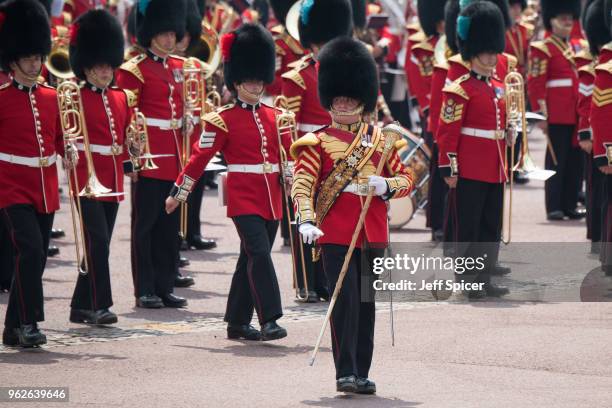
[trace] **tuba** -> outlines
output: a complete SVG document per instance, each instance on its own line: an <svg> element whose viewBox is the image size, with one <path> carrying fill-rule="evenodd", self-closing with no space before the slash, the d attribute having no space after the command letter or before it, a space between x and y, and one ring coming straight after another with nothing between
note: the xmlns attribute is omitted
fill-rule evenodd
<svg viewBox="0 0 612 408"><path fill-rule="evenodd" d="M220 51L218 35L208 22L204 21L202 23L202 33L198 40L187 49L186 55L190 57L194 57L205 63L204 72L204 78L207 79L211 77L217 70L221 61L221 51Z"/></svg>
<svg viewBox="0 0 612 408"><path fill-rule="evenodd" d="M67 27L63 26L57 26L57 35L52 40L52 48L50 54L45 62L45 66L50 73L61 81L74 78L74 76L70 64L68 47L69 43L69 31Z"/></svg>
<svg viewBox="0 0 612 408"><path fill-rule="evenodd" d="M86 253L84 225L79 196L88 198L109 195L114 195L111 190L102 185L95 173L83 110L80 88L76 83L69 81L63 81L57 88L57 95L65 153L65 157L69 156L75 164L71 170L66 170L69 186L71 210L78 268L80 273L87 275L89 268L87 255L81 258L81 253ZM78 181L75 156L78 158L77 144L82 144L87 168L87 181L82 191ZM83 260L83 268L79 265ZM74 191L78 192L76 197Z"/></svg>

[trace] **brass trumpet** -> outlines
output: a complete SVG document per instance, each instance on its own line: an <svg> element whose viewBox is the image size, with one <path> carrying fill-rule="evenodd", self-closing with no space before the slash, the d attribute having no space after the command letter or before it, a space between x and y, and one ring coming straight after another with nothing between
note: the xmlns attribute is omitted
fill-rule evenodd
<svg viewBox="0 0 612 408"><path fill-rule="evenodd" d="M57 86L57 95L65 152L64 156L73 163L72 170L66 170L69 185L70 203L74 234L78 269L80 273L87 274L89 269L87 255L82 258L84 267L80 269L81 253L85 254L86 249L85 240L84 225L81 208L80 197L92 198L106 195L112 191L107 188L98 180L93 163L88 135L83 110L80 88L75 82L65 81ZM82 143L87 169L88 180L81 191L79 184L74 156L78 157L77 143ZM73 195L75 191L79 192L77 196Z"/></svg>
<svg viewBox="0 0 612 408"><path fill-rule="evenodd" d="M183 119L184 123L183 128L183 143L180 160L182 169L186 166L189 160L191 153L191 138L196 117L200 118L206 98L203 77L203 72L200 66L200 61L193 57L187 59L183 66L183 100L184 112ZM182 239L186 239L187 235L188 215L188 206L187 202L182 202L180 208L180 235Z"/></svg>
<svg viewBox="0 0 612 408"><path fill-rule="evenodd" d="M298 139L298 135L295 114L284 108L287 106L285 97L281 95L274 100L274 106L281 110L281 113L277 114L276 121L278 139L280 156L280 170L283 187L282 189L286 213L288 217L289 227L289 237L292 256L293 286L296 291L296 298L302 301L307 300L309 291L305 258L303 243L300 235L297 229L296 221L291 210L291 198L290 194L287 190L287 172L289 168L287 153L283 148L282 140L284 135L289 134L293 142ZM297 282L297 262L300 262L306 297L301 297ZM293 226L296 227L297 242L294 242ZM299 252L299 261L296 257L296 245Z"/></svg>

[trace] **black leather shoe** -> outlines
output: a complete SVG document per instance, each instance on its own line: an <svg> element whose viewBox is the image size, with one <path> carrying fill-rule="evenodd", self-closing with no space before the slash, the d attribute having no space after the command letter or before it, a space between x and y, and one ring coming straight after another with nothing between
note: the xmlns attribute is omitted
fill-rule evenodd
<svg viewBox="0 0 612 408"><path fill-rule="evenodd" d="M586 211L581 208L573 210L567 211L566 210L565 214L568 218L572 220L576 220L581 219L586 217Z"/></svg>
<svg viewBox="0 0 612 408"><path fill-rule="evenodd" d="M361 394L375 394L376 392L376 384L372 381L366 378L357 378L356 380L356 384L357 388L356 393Z"/></svg>
<svg viewBox="0 0 612 408"><path fill-rule="evenodd" d="M52 229L50 233L51 240L52 239L56 239L65 237L65 232L61 229Z"/></svg>
<svg viewBox="0 0 612 408"><path fill-rule="evenodd" d="M356 393L358 388L357 389L356 377L353 375L345 377L342 377L336 380L336 388L337 392Z"/></svg>
<svg viewBox="0 0 612 408"><path fill-rule="evenodd" d="M485 292L487 297L500 297L508 294L509 293L509 289L507 287L497 286L490 284L484 286L484 290Z"/></svg>
<svg viewBox="0 0 612 408"><path fill-rule="evenodd" d="M179 267L182 268L186 267L190 265L190 261L188 258L184 257L181 256L179 259Z"/></svg>
<svg viewBox="0 0 612 408"><path fill-rule="evenodd" d="M264 324L261 328L261 340L266 341L275 340L283 338L287 336L287 331L276 323L276 321L272 321Z"/></svg>
<svg viewBox="0 0 612 408"><path fill-rule="evenodd" d="M37 324L25 324L18 328L9 329L5 328L3 335L3 344L11 346L16 346L18 345L25 348L28 348L42 345L47 343L47 337L38 329Z"/></svg>
<svg viewBox="0 0 612 408"><path fill-rule="evenodd" d="M211 190L217 190L218 188L218 184L212 179L210 179L205 182L205 188Z"/></svg>
<svg viewBox="0 0 612 408"><path fill-rule="evenodd" d="M296 302L303 303L315 303L319 302L319 298L318 294L314 291L310 289L307 293L304 288L300 288L299 291L299 297L296 298Z"/></svg>
<svg viewBox="0 0 612 408"><path fill-rule="evenodd" d="M60 251L58 247L56 246L49 246L47 256L50 257L54 257L58 255L59 255Z"/></svg>
<svg viewBox="0 0 612 408"><path fill-rule="evenodd" d="M215 248L217 245L215 241L216 240L203 238L199 235L197 235L190 238L189 237L188 243L189 247L193 248L197 250L209 250Z"/></svg>
<svg viewBox="0 0 612 408"><path fill-rule="evenodd" d="M174 308L181 308L187 306L187 300L184 298L177 296L172 293L171 293L164 295L160 296L161 299L165 307Z"/></svg>
<svg viewBox="0 0 612 408"><path fill-rule="evenodd" d="M195 283L194 279L190 276L184 276L180 274L175 278L174 282L174 286L177 287L184 288L189 287L194 285Z"/></svg>
<svg viewBox="0 0 612 408"><path fill-rule="evenodd" d="M516 171L515 173L514 171L514 178L513 182L518 185L523 185L529 183L530 180L529 179L523 172Z"/></svg>
<svg viewBox="0 0 612 408"><path fill-rule="evenodd" d="M71 323L80 323L100 325L113 324L118 322L117 315L112 312L107 308L95 311L91 310L77 309L71 309L70 318Z"/></svg>
<svg viewBox="0 0 612 408"><path fill-rule="evenodd" d="M501 276L506 275L511 273L511 269L510 267L502 266L501 264L497 264L491 268L490 274L494 276Z"/></svg>
<svg viewBox="0 0 612 408"><path fill-rule="evenodd" d="M238 325L228 324L227 329L227 335L228 339L241 339L258 341L261 340L261 335L260 331L256 329L251 325Z"/></svg>
<svg viewBox="0 0 612 408"><path fill-rule="evenodd" d="M435 230L433 231L432 232L432 241L436 242L440 242L443 241L444 237L444 231L442 230Z"/></svg>
<svg viewBox="0 0 612 408"><path fill-rule="evenodd" d="M188 251L190 249L188 244L186 240L181 240L180 243L180 251ZM184 259L186 259L185 257Z"/></svg>
<svg viewBox="0 0 612 408"><path fill-rule="evenodd" d="M552 211L547 214L547 219L553 221L559 221L564 219L564 215L563 211Z"/></svg>
<svg viewBox="0 0 612 408"><path fill-rule="evenodd" d="M155 295L144 295L136 299L136 307L145 308L162 308L164 305L161 298Z"/></svg>

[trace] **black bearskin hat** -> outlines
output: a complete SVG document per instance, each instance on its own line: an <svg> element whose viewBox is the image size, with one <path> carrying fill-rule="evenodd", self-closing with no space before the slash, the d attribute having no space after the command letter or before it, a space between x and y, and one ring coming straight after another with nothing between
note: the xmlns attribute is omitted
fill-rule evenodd
<svg viewBox="0 0 612 408"><path fill-rule="evenodd" d="M605 0L605 9L604 16L606 24L609 28L612 36L612 0Z"/></svg>
<svg viewBox="0 0 612 408"><path fill-rule="evenodd" d="M604 17L605 7L604 0L594 0L586 11L584 19L584 28L592 55L599 55L599 48L606 44L612 40L610 32Z"/></svg>
<svg viewBox="0 0 612 408"><path fill-rule="evenodd" d="M474 57L484 52L499 53L503 53L505 46L505 33L503 16L499 8L489 1L478 1L471 4L461 11L457 23L457 42L462 57L465 61L469 61Z"/></svg>
<svg viewBox="0 0 612 408"><path fill-rule="evenodd" d="M511 27L512 23L509 11L509 4L508 0L486 0L493 3L498 6L498 7L502 13L505 28L507 29Z"/></svg>
<svg viewBox="0 0 612 408"><path fill-rule="evenodd" d="M202 19L206 13L206 0L195 0L197 5L199 14Z"/></svg>
<svg viewBox="0 0 612 408"><path fill-rule="evenodd" d="M124 56L124 38L122 29L118 20L111 14L107 11L102 9L92 9L82 14L74 23L71 34L69 54L70 56L70 65L75 75L81 79L85 79L85 75L84 70L102 64L109 64L114 70L122 64Z"/></svg>
<svg viewBox="0 0 612 408"><path fill-rule="evenodd" d="M337 37L351 35L352 29L352 10L349 0L304 0L301 6L298 26L300 41L304 48L308 49L314 44L323 44Z"/></svg>
<svg viewBox="0 0 612 408"><path fill-rule="evenodd" d="M190 36L190 44L187 46L191 46L197 42L201 34L202 30L202 16L201 16L197 5L196 0L184 0L186 3L186 31Z"/></svg>
<svg viewBox="0 0 612 408"><path fill-rule="evenodd" d="M459 0L448 0L445 6L444 12L445 14L445 32L447 44L449 48L453 54L457 54L459 51L457 43L456 30L457 18L459 14L460 10Z"/></svg>
<svg viewBox="0 0 612 408"><path fill-rule="evenodd" d="M330 110L335 97L348 97L356 99L363 103L365 113L375 111L379 91L378 74L376 64L371 54L363 43L349 37L341 37L328 42L320 51L318 57L319 62L318 83L318 88L320 103L325 109Z"/></svg>
<svg viewBox="0 0 612 408"><path fill-rule="evenodd" d="M249 80L260 80L267 84L272 83L274 79L275 71L275 48L274 41L271 35L262 25L249 23L243 25L233 32L223 36L221 40L221 46L224 64L224 76L225 84L231 92L235 91L234 84Z"/></svg>
<svg viewBox="0 0 612 408"><path fill-rule="evenodd" d="M52 0L39 0L39 1L43 6L49 17L51 16L51 12Z"/></svg>
<svg viewBox="0 0 612 408"><path fill-rule="evenodd" d="M575 19L580 18L580 0L541 0L541 10L543 22L545 27L548 31L552 31L551 20L552 19L561 14L572 14Z"/></svg>
<svg viewBox="0 0 612 408"><path fill-rule="evenodd" d="M149 47L153 38L160 33L169 32L175 32L176 36L177 42L183 38L186 27L186 5L184 1L170 0L139 0L134 6L137 10L136 22L138 43L144 47Z"/></svg>
<svg viewBox="0 0 612 408"><path fill-rule="evenodd" d="M10 63L24 57L35 55L45 56L49 54L51 49L51 34L48 14L40 3L35 0L14 0L3 3L0 7L0 60L3 70L10 71Z"/></svg>
<svg viewBox="0 0 612 408"><path fill-rule="evenodd" d="M287 14L292 6L298 0L270 0L270 4L273 10L275 17L279 24L284 26Z"/></svg>
<svg viewBox="0 0 612 408"><path fill-rule="evenodd" d="M436 28L437 24L445 19L444 12L444 7L446 0L422 0L417 3L418 9L418 16L420 24L426 36L431 36L437 34L437 30Z"/></svg>
<svg viewBox="0 0 612 408"><path fill-rule="evenodd" d="M353 19L353 23L354 27L361 29L365 28L366 24L367 16L367 4L366 0L351 0L352 13Z"/></svg>
<svg viewBox="0 0 612 408"><path fill-rule="evenodd" d="M520 4L522 10L525 10L527 7L527 0L509 0L509 5Z"/></svg>

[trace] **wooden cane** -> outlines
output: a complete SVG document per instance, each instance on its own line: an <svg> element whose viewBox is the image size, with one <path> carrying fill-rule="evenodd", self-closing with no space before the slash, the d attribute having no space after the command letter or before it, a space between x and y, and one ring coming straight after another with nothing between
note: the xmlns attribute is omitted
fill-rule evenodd
<svg viewBox="0 0 612 408"><path fill-rule="evenodd" d="M313 351L309 365L313 366L317 354L329 320L343 283L343 281L348 270L349 263L356 245L357 240L365 222L365 218L373 197L374 188L370 187L363 207L360 214L356 228L352 236L351 242L343 263L325 318ZM383 129L384 145L382 156L377 166L375 175L379 176L382 172L383 167L387 161L388 155L395 142L397 135L394 131Z"/></svg>

